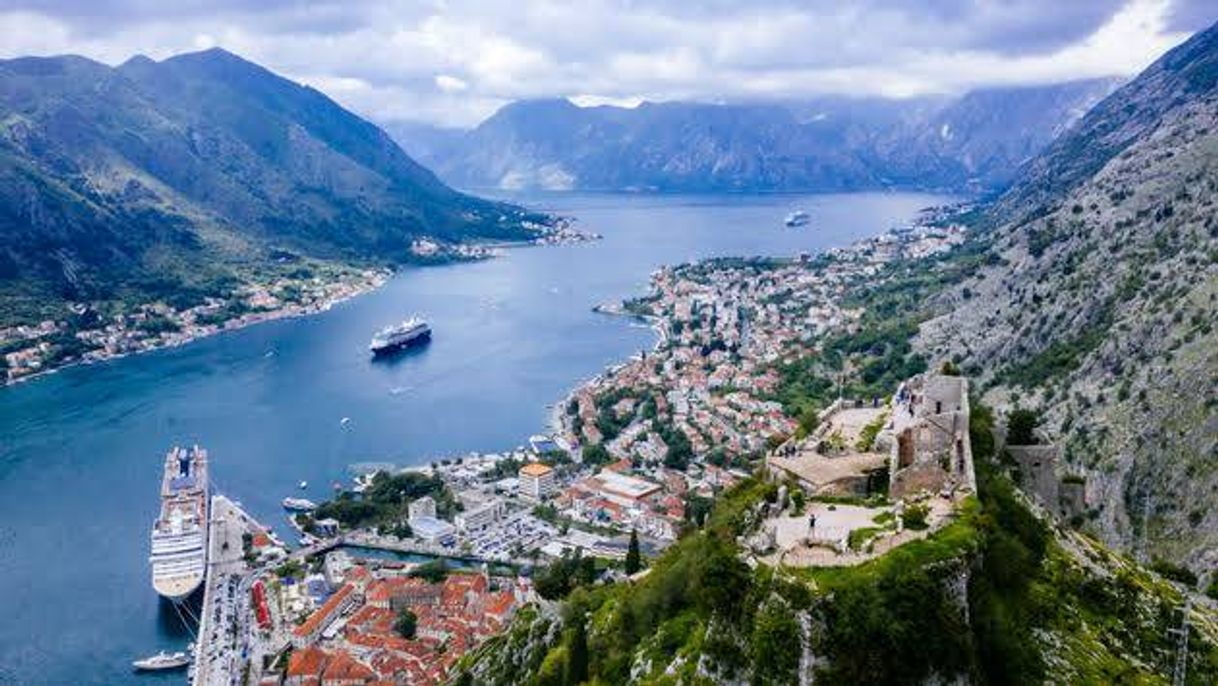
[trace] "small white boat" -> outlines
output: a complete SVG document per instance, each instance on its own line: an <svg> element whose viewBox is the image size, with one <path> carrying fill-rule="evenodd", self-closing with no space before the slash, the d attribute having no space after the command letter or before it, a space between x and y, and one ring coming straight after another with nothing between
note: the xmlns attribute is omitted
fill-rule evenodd
<svg viewBox="0 0 1218 686"><path fill-rule="evenodd" d="M807 225L810 221L811 217L806 211L800 210L795 210L786 216L784 220L784 224L789 227L795 227Z"/></svg>
<svg viewBox="0 0 1218 686"><path fill-rule="evenodd" d="M132 666L138 671L155 671L175 669L181 668L187 666L191 660L190 656L185 652L176 652L172 654L162 651L153 656L134 661Z"/></svg>
<svg viewBox="0 0 1218 686"><path fill-rule="evenodd" d="M353 480L353 491L356 493L363 493L371 486L375 477L379 472L381 470L378 470L355 476Z"/></svg>
<svg viewBox="0 0 1218 686"><path fill-rule="evenodd" d="M340 425L344 427L348 426L351 422L351 418L349 417L343 417L340 421Z"/></svg>
<svg viewBox="0 0 1218 686"><path fill-rule="evenodd" d="M302 480L299 484L299 488L302 489L307 489L308 485L307 481Z"/></svg>
<svg viewBox="0 0 1218 686"><path fill-rule="evenodd" d="M302 498L286 497L280 502L283 508L290 511L301 512L308 512L316 509L317 505L310 500Z"/></svg>

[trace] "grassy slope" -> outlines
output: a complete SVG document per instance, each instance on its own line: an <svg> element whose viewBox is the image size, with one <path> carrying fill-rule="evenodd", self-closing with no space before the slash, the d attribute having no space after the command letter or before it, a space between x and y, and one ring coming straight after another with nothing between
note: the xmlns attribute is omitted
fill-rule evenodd
<svg viewBox="0 0 1218 686"><path fill-rule="evenodd" d="M795 683L805 648L814 656L818 683L921 683L933 676L965 675L977 683L1168 683L1174 659L1174 640L1166 630L1178 624L1179 592L1167 583L1090 540L1049 528L1024 505L1004 476L985 471L979 500L969 503L958 520L925 541L911 543L878 560L854 568L805 570L750 569L739 561L734 535L750 528L756 507L771 487L753 480L721 499L705 529L690 533L655 562L649 574L639 582L579 589L545 616L522 614L508 634L491 642L466 662L461 681L481 684L668 683ZM1218 616L1208 609L1195 616L1189 684L1210 684L1218 677ZM588 660L573 665L571 655L586 654Z"/></svg>

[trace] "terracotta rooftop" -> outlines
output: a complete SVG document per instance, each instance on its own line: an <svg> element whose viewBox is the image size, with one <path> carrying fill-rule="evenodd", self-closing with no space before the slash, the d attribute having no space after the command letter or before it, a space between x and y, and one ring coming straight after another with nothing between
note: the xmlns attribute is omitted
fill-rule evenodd
<svg viewBox="0 0 1218 686"><path fill-rule="evenodd" d="M301 637L306 637L320 629L335 611L354 590L350 583L344 585L329 598L323 605L307 618L305 622L294 630L294 634Z"/></svg>
<svg viewBox="0 0 1218 686"><path fill-rule="evenodd" d="M552 468L543 464L534 462L525 465L519 469L521 474L531 476L538 477L543 476L552 472Z"/></svg>
<svg viewBox="0 0 1218 686"><path fill-rule="evenodd" d="M345 651L339 650L334 655L326 667L323 678L327 682L332 680L343 682L359 680L368 681L377 678L377 674L369 667L358 661Z"/></svg>
<svg viewBox="0 0 1218 686"><path fill-rule="evenodd" d="M312 675L320 677L324 666L329 656L325 651L316 646L308 646L300 650L294 651L290 656L287 672L287 677L302 677Z"/></svg>

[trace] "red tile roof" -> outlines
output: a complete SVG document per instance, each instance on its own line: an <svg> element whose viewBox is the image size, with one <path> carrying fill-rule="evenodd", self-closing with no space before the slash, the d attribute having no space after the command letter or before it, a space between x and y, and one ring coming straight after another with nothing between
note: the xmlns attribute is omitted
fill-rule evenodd
<svg viewBox="0 0 1218 686"><path fill-rule="evenodd" d="M325 651L316 646L308 646L299 650L292 652L287 669L287 677L320 676L329 656Z"/></svg>
<svg viewBox="0 0 1218 686"><path fill-rule="evenodd" d="M299 637L307 637L315 633L328 622L330 617L337 609L355 590L350 583L344 585L336 592L302 624L294 630L294 634Z"/></svg>
<svg viewBox="0 0 1218 686"><path fill-rule="evenodd" d="M376 678L377 674L369 667L358 661L345 651L340 650L335 653L325 669L323 676L323 683L328 683L332 681L342 683L356 681L369 681Z"/></svg>

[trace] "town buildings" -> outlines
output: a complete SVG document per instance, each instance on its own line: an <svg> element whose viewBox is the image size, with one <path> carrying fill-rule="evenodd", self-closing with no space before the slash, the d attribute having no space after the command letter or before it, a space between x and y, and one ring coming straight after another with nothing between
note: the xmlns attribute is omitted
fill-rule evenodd
<svg viewBox="0 0 1218 686"><path fill-rule="evenodd" d="M520 487L520 495L536 502L540 502L553 493L557 487L557 479L553 468L537 462L532 462L521 467L519 471Z"/></svg>
<svg viewBox="0 0 1218 686"><path fill-rule="evenodd" d="M429 686L446 682L456 662L467 652L506 627L519 607L533 598L531 587L526 580L492 577L482 572L452 573L436 584L394 569L371 570L358 564L347 573L348 581L292 631L293 650L282 676L285 686L373 685L390 683ZM415 634L410 638L399 633L397 619L407 611L415 616Z"/></svg>

